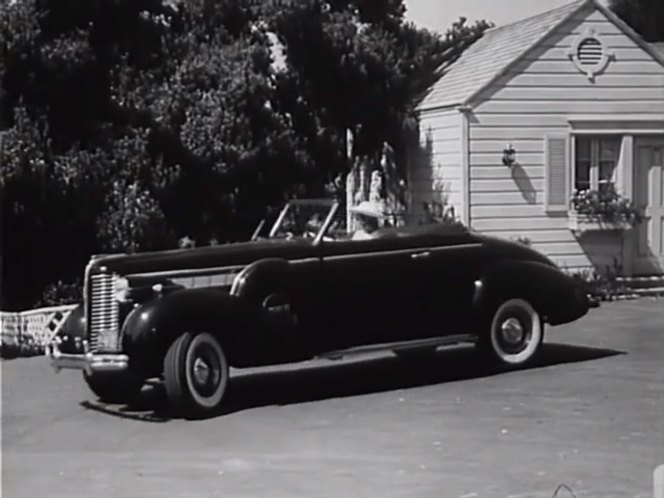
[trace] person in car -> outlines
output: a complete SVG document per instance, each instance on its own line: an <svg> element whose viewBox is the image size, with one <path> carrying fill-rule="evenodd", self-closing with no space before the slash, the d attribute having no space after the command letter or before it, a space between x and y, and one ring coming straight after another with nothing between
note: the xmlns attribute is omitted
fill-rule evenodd
<svg viewBox="0 0 664 498"><path fill-rule="evenodd" d="M382 213L379 207L374 202L364 201L354 207L350 208L351 213L353 213L360 227L352 234L352 240L365 240L374 238L374 234L378 230Z"/></svg>

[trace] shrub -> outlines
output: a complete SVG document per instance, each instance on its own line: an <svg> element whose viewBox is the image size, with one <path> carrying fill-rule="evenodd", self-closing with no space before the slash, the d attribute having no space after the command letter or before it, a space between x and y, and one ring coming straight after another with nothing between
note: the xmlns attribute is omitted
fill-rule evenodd
<svg viewBox="0 0 664 498"><path fill-rule="evenodd" d="M570 276L584 285L588 294L602 301L613 301L618 297L629 293L629 288L617 280L616 275L612 273L605 275L601 275L594 271L590 270L581 270L576 272L570 273Z"/></svg>

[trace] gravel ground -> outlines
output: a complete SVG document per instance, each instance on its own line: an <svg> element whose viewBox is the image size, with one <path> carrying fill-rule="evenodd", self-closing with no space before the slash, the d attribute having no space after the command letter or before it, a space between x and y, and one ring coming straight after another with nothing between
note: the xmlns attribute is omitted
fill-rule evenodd
<svg viewBox="0 0 664 498"><path fill-rule="evenodd" d="M467 347L440 351L433 362L407 365L388 354L343 361L316 361L294 366L238 372L232 384L225 415L196 422L168 418L161 389L147 387L137 406L99 408L77 372L65 371L55 376L45 358L2 361L2 495L6 497L198 497L202 496L307 497L552 497L559 484L566 484L576 497L653 497L653 468L664 461L664 301L642 300L607 304L573 324L551 328L537 366L519 371L491 373L480 368ZM573 496L566 490L560 490L559 497Z"/></svg>

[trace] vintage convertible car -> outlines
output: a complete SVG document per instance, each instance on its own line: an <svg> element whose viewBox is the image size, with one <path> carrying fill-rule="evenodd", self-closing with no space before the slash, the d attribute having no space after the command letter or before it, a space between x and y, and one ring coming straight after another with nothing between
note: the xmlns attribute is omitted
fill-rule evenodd
<svg viewBox="0 0 664 498"><path fill-rule="evenodd" d="M229 367L252 367L389 349L403 357L430 353L440 346L473 342L485 359L508 365L521 365L532 360L542 342L545 323L560 324L578 319L596 305L581 285L560 271L547 257L523 245L480 235L453 224L431 224L379 229L370 240L351 240L340 222L337 202L322 200L299 200L288 203L273 223L263 223L249 242L130 255L120 254L93 257L85 270L84 301L72 314L46 350L55 368L80 368L90 388L104 402L129 402L148 379L162 378L173 411L188 418L208 414L222 402L229 378Z"/></svg>

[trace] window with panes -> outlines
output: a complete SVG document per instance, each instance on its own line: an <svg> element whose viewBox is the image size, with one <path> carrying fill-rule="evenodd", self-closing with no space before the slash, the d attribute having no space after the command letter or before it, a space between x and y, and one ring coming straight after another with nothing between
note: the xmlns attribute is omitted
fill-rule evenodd
<svg viewBox="0 0 664 498"><path fill-rule="evenodd" d="M575 137L575 165L574 169L575 175L574 182L575 190L597 190L602 191L615 182L615 175L620 153L621 137L617 136L582 136Z"/></svg>

